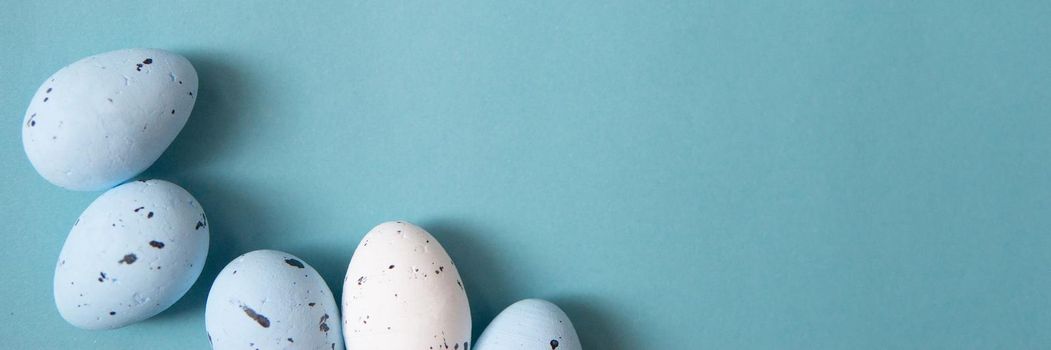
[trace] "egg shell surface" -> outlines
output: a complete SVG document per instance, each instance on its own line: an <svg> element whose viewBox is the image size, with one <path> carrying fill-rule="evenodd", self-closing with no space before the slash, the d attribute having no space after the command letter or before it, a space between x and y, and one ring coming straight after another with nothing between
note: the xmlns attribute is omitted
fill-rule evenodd
<svg viewBox="0 0 1051 350"><path fill-rule="evenodd" d="M526 299L513 304L500 313L483 332L477 341L475 350L582 350L579 338L568 316L556 305L547 301L538 299Z"/></svg>
<svg viewBox="0 0 1051 350"><path fill-rule="evenodd" d="M171 143L186 123L196 100L198 79L196 71L187 59L175 53L156 49L125 49L87 57L58 70L41 85L31 100L22 124L22 138L24 151L39 174L51 183L72 190L104 190L135 176L153 164Z"/></svg>
<svg viewBox="0 0 1051 350"><path fill-rule="evenodd" d="M54 284L55 303L62 317L76 327L87 329L106 329L117 328L152 317L171 306L188 291L201 273L209 247L209 230L205 214L200 204L184 189L166 180L132 181L107 191L88 206L74 225L63 246L55 269Z"/></svg>
<svg viewBox="0 0 1051 350"><path fill-rule="evenodd" d="M208 297L205 315L207 333L213 349L309 349L344 350L338 306L329 288L317 271L302 259L284 252L272 250L258 250L240 256L226 266L220 273L213 284Z"/></svg>
<svg viewBox="0 0 1051 350"><path fill-rule="evenodd" d="M367 233L357 247L348 268L343 290L343 328L348 349L468 349L471 341L471 318L467 297L458 270L445 250L431 234L419 227L403 221L381 223Z"/></svg>

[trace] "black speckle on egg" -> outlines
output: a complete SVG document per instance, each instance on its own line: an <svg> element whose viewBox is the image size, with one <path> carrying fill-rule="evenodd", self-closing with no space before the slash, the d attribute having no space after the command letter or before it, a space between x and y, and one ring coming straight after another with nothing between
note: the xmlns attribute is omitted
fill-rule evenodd
<svg viewBox="0 0 1051 350"><path fill-rule="evenodd" d="M388 269L393 269L395 266L396 265L389 265Z"/></svg>
<svg viewBox="0 0 1051 350"><path fill-rule="evenodd" d="M118 261L118 263L122 263L130 265L136 261L137 261L137 256L134 254L126 254L122 259Z"/></svg>
<svg viewBox="0 0 1051 350"><path fill-rule="evenodd" d="M46 97L43 99L43 102L47 102L49 99L50 98Z"/></svg>
<svg viewBox="0 0 1051 350"><path fill-rule="evenodd" d="M196 223L195 230L199 230L201 228L205 226L205 224L203 222L199 221Z"/></svg>
<svg viewBox="0 0 1051 350"><path fill-rule="evenodd" d="M155 214L151 211L152 212L148 212L147 217L147 219L149 219L153 217L154 215Z"/></svg>
<svg viewBox="0 0 1051 350"><path fill-rule="evenodd" d="M327 320L329 319L329 315L328 314L324 314L320 319L319 326L320 331L324 332L328 332L330 329L328 325L327 324Z"/></svg>
<svg viewBox="0 0 1051 350"><path fill-rule="evenodd" d="M172 115L176 114L175 113L175 109L172 109L171 112Z"/></svg>
<svg viewBox="0 0 1051 350"><path fill-rule="evenodd" d="M289 258L284 260L287 264L301 269L306 267L298 260Z"/></svg>
<svg viewBox="0 0 1051 350"><path fill-rule="evenodd" d="M139 207L135 209L134 208L133 212L137 212L136 213L145 208L143 207Z"/></svg>
<svg viewBox="0 0 1051 350"><path fill-rule="evenodd" d="M245 314L249 317L256 321L259 325L265 328L269 328L270 322L268 318L258 313L248 306L242 305L241 307Z"/></svg>
<svg viewBox="0 0 1051 350"><path fill-rule="evenodd" d="M52 90L53 89L49 87L46 91L46 93L50 93Z"/></svg>
<svg viewBox="0 0 1051 350"><path fill-rule="evenodd" d="M153 62L154 61L150 58L148 58L143 61L144 64L152 64Z"/></svg>
<svg viewBox="0 0 1051 350"><path fill-rule="evenodd" d="M163 249L165 245L163 242L156 241L154 240L155 241L150 241L149 244L151 246L158 249Z"/></svg>
<svg viewBox="0 0 1051 350"><path fill-rule="evenodd" d="M556 349L559 345L559 342L556 340L553 339L550 341L550 345L552 349Z"/></svg>
<svg viewBox="0 0 1051 350"><path fill-rule="evenodd" d="M116 313L115 311L111 311L110 310L109 315L111 315L111 316L116 314Z"/></svg>
<svg viewBox="0 0 1051 350"><path fill-rule="evenodd" d="M141 64L136 64L136 71L141 71L141 70L143 66L143 64L139 63Z"/></svg>

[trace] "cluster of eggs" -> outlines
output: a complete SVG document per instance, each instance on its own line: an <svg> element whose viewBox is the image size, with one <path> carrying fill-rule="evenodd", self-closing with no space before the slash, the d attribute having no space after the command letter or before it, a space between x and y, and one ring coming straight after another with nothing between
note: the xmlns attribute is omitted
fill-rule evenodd
<svg viewBox="0 0 1051 350"><path fill-rule="evenodd" d="M128 181L153 164L183 128L195 103L198 84L196 71L186 58L162 49L127 49L95 55L73 63L50 76L34 95L24 119L23 146L35 170L51 183L72 190L107 190L80 215L64 243L55 270L54 297L60 315L75 327L98 330L122 327L155 316L179 300L200 276L209 249L209 220L197 199L180 186L162 180ZM555 304L531 298L513 304L499 314L472 345L471 318L465 288L455 264L437 240L424 229L402 220L379 224L364 236L349 261L340 306L323 278L303 259L281 251L261 250L246 253L228 264L212 283L205 308L206 334L214 349L407 349L500 350L504 349L577 350L582 348L569 318Z"/></svg>

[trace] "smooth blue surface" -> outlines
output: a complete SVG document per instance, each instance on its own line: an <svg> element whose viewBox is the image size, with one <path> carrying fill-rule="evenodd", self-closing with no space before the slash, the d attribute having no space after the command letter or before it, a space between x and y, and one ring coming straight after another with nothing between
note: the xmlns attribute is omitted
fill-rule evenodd
<svg viewBox="0 0 1051 350"><path fill-rule="evenodd" d="M471 300L476 335L504 307L527 296L551 299L567 310L588 349L665 349L1048 348L1051 335L1051 1L684 1L680 2L530 1L225 2L15 1L0 12L0 165L0 222L4 223L0 331L3 348L187 349L208 347L203 325L204 300L213 277L234 256L260 247L287 250L315 265L338 294L347 262L362 234L381 221L406 218L432 231L457 260ZM86 55L127 47L159 47L183 53L198 67L201 81L198 104L178 140L146 175L183 184L205 207L212 222L212 249L204 274L185 299L154 319L115 331L83 332L63 322L52 303L53 266L67 231L96 193L67 192L37 176L23 153L20 138L22 115L36 87L54 71Z"/></svg>

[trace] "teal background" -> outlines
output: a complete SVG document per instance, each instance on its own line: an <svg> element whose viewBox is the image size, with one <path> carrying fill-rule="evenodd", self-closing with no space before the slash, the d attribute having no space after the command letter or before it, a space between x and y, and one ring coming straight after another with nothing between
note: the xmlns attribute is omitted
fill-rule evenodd
<svg viewBox="0 0 1051 350"><path fill-rule="evenodd" d="M355 245L371 227L385 220L407 219L434 233L458 263L470 298L476 336L503 307L528 296L551 299L569 312L587 349L870 349L1048 348L1051 341L1051 1L541 1L187 2L11 1L0 12L0 113L6 120L0 134L0 220L4 228L0 330L4 348L206 349L203 313L208 287L225 263L250 249L273 248L295 253L317 268L337 293ZM64 238L79 214L99 193L68 192L37 176L21 149L20 126L30 97L45 78L63 66L88 55L128 47L163 47L189 56L201 78L198 103L180 137L143 177L166 179L185 186L206 208L212 223L212 248L202 277L182 301L152 320L113 331L81 331L63 322L52 302L53 267Z"/></svg>

